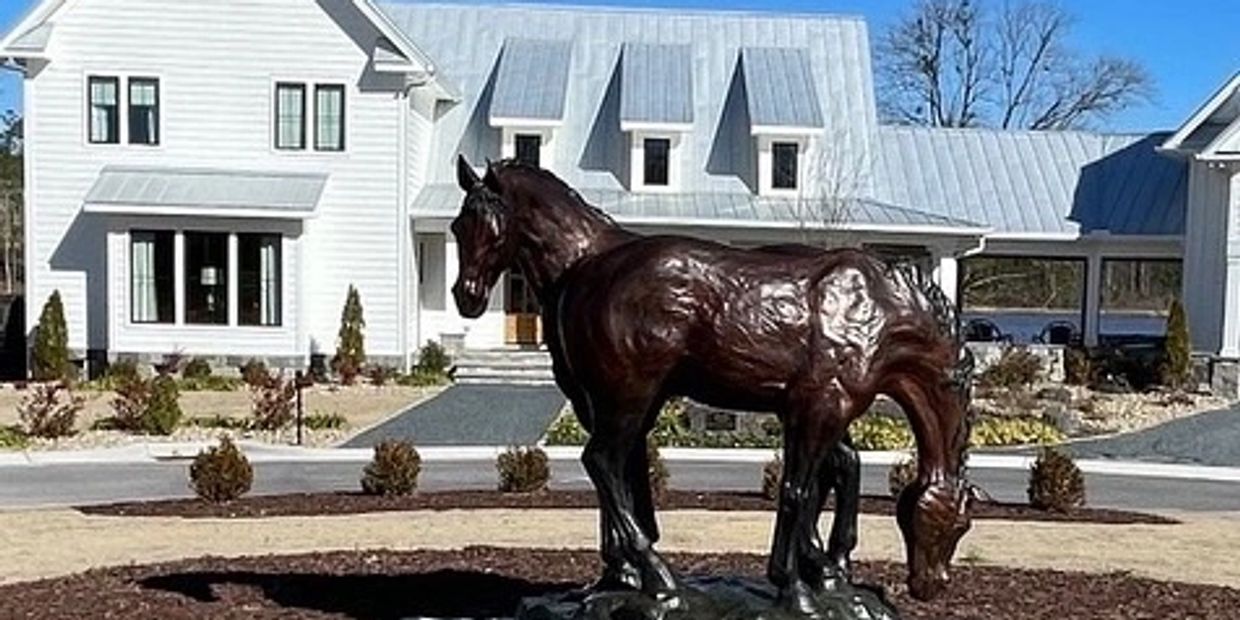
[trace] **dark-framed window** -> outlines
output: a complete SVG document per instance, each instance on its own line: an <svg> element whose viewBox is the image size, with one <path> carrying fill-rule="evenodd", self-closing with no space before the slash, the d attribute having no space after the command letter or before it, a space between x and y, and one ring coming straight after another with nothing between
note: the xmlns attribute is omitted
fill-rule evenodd
<svg viewBox="0 0 1240 620"><path fill-rule="evenodd" d="M128 82L128 139L130 144L154 146L160 144L160 84L157 78L130 78Z"/></svg>
<svg viewBox="0 0 1240 620"><path fill-rule="evenodd" d="M204 232L188 232L184 232L184 249L185 323L190 324L228 324L228 280L229 276L228 233Z"/></svg>
<svg viewBox="0 0 1240 620"><path fill-rule="evenodd" d="M275 148L281 150L304 150L306 146L306 88L305 84L289 83L277 83L276 88L275 115Z"/></svg>
<svg viewBox="0 0 1240 620"><path fill-rule="evenodd" d="M669 186L669 175L671 140L667 138L646 138L643 143L644 157L644 172L643 183L648 186Z"/></svg>
<svg viewBox="0 0 1240 620"><path fill-rule="evenodd" d="M794 142L773 142L772 147L772 189L798 189L798 171L799 145Z"/></svg>
<svg viewBox="0 0 1240 620"><path fill-rule="evenodd" d="M282 237L277 234L263 234L241 233L237 235L238 243L238 321L240 325L255 326L280 326L282 322Z"/></svg>
<svg viewBox="0 0 1240 620"><path fill-rule="evenodd" d="M118 144L120 118L119 95L120 80L115 77L90 76L88 80L88 132L89 142L93 144Z"/></svg>
<svg viewBox="0 0 1240 620"><path fill-rule="evenodd" d="M171 231L157 231L135 230L130 232L130 276L131 322L136 323L175 323L175 284L174 245L175 233Z"/></svg>
<svg viewBox="0 0 1240 620"><path fill-rule="evenodd" d="M538 134L516 134L514 138L515 154L516 160L536 167L540 166L540 159L542 143L542 136Z"/></svg>
<svg viewBox="0 0 1240 620"><path fill-rule="evenodd" d="M343 85L315 85L315 150L339 152L345 150L345 89Z"/></svg>

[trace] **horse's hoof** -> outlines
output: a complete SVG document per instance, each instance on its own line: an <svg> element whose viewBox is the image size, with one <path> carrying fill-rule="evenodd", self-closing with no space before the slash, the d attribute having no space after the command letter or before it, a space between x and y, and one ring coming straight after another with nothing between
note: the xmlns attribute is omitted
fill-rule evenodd
<svg viewBox="0 0 1240 620"><path fill-rule="evenodd" d="M633 565L627 563L618 569L609 567L605 569L603 575L588 589L593 592L640 590L642 585L640 573Z"/></svg>
<svg viewBox="0 0 1240 620"><path fill-rule="evenodd" d="M812 588L808 584L798 583L782 589L779 594L779 603L781 607L799 616L812 619L819 619L823 617Z"/></svg>

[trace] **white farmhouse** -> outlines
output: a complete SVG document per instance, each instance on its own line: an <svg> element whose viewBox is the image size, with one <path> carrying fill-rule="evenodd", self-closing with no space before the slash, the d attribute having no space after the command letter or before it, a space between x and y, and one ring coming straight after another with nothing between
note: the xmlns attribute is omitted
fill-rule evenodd
<svg viewBox="0 0 1240 620"><path fill-rule="evenodd" d="M0 41L0 59L24 76L28 328L53 289L64 295L72 348L86 358L155 357L174 351L235 363L251 356L299 368L315 353L331 353L347 288L357 286L366 311L368 354L384 363L405 366L428 339L471 350L538 343L536 307L519 273L505 275L485 317L469 322L456 314L448 290L456 275L456 248L447 226L460 204L452 161L461 152L473 162L516 156L554 171L621 222L646 232L690 233L744 245L794 241L858 244L921 261L950 294L957 290L958 259L970 255L1077 257L1086 273L1080 327L1088 344L1105 333L1100 292L1105 260L1127 258L1184 261L1184 290L1198 351L1226 363L1240 354L1240 214L1240 80L1233 80L1174 136L923 129L880 126L875 106L866 23L857 18L835 16L335 0L44 0Z"/></svg>

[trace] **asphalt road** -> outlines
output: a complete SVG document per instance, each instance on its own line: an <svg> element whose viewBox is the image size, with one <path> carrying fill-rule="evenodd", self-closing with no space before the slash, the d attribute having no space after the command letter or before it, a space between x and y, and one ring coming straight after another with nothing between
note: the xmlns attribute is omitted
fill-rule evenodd
<svg viewBox="0 0 1240 620"><path fill-rule="evenodd" d="M187 484L187 462L137 464L0 467L0 509L41 506L61 506L191 496ZM1240 484L1213 482L1087 474L1088 501L1092 506L1140 510L1227 511L1240 512ZM300 463L270 462L255 464L255 493L284 493L359 489L358 480L363 462ZM758 490L762 466L752 463L669 462L672 487L694 490ZM496 474L490 461L424 462L421 478L422 490L475 489L495 488ZM971 477L999 500L1023 502L1026 482L1025 471L1004 469L971 469ZM567 489L591 489L579 462L553 460L553 487ZM887 493L887 468L879 466L863 467L863 492L875 494Z"/></svg>

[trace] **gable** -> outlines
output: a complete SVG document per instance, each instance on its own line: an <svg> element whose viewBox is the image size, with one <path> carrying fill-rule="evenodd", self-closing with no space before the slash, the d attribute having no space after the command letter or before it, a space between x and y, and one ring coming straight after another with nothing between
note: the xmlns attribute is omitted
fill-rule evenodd
<svg viewBox="0 0 1240 620"><path fill-rule="evenodd" d="M1234 75L1161 146L1162 150L1194 155L1202 159L1209 159L1221 156L1240 155L1240 71Z"/></svg>

